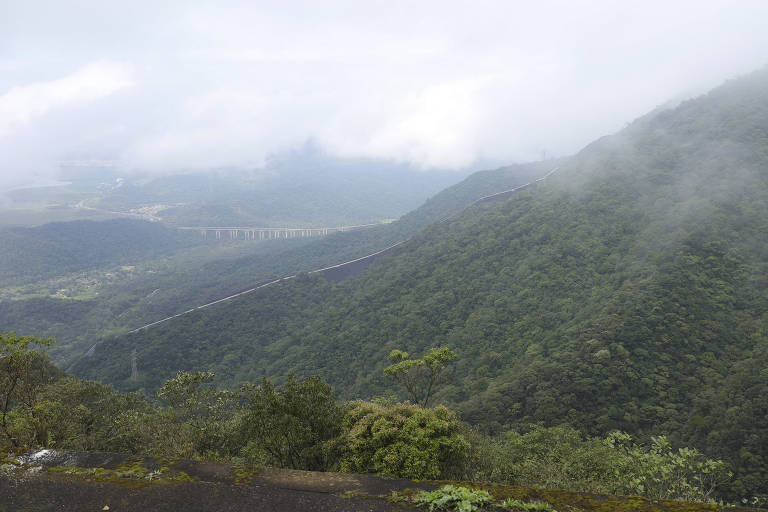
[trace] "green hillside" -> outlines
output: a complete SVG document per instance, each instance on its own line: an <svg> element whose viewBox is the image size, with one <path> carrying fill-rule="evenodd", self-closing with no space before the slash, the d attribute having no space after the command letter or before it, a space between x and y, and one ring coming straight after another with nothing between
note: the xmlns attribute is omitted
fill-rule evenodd
<svg viewBox="0 0 768 512"><path fill-rule="evenodd" d="M667 432L674 441L694 444L710 455L729 459L737 471L734 494L766 492L768 447L768 356L768 298L766 294L768 213L768 70L728 83L705 96L637 120L620 133L600 140L574 157L559 163L559 171L544 183L520 192L504 203L472 208L452 219L422 231L392 255L379 261L363 276L332 287L310 276L267 289L229 305L194 313L154 329L108 341L76 367L80 375L99 378L124 389L153 388L178 369L214 369L226 385L265 375L280 381L292 370L301 375L321 374L345 397L369 396L386 390L381 373L388 351L399 347L418 354L429 346L447 345L461 353L458 365L436 398L459 408L463 418L491 430L533 422L567 423L596 435L618 428L642 436ZM137 382L129 381L129 353L136 348L141 376Z"/></svg>
<svg viewBox="0 0 768 512"><path fill-rule="evenodd" d="M158 224L138 221L78 222L50 224L36 228L14 228L8 232L24 234L23 242L13 241L0 250L9 256L0 265L9 279L0 288L0 325L5 329L58 338L52 352L56 361L67 366L71 358L81 355L97 340L108 333L123 332L230 294L267 278L309 271L361 257L405 239L426 225L459 211L475 200L490 193L518 186L538 175L543 165L534 164L513 166L478 173L434 196L421 207L397 222L359 231L346 232L323 238L280 240L263 243L243 242L231 244L204 243L196 233L181 235ZM136 267L127 271L113 266L118 262ZM127 240L127 244L106 246L106 241ZM67 288L67 294L53 294L59 288ZM101 254L112 249L112 259ZM27 282L22 288L13 284Z"/></svg>
<svg viewBox="0 0 768 512"><path fill-rule="evenodd" d="M0 246L0 285L16 284L96 267L121 264L165 254L184 248L202 244L201 240L192 234L170 229L158 223L134 220L119 219L99 222L89 221L57 222L31 228L8 228L0 232L3 242Z"/></svg>

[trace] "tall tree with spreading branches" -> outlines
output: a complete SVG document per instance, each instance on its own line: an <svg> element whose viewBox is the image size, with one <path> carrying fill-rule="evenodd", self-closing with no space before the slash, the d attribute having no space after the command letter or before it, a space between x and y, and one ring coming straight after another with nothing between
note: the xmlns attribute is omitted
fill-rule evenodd
<svg viewBox="0 0 768 512"><path fill-rule="evenodd" d="M414 404L426 408L433 395L434 387L447 364L457 358L457 353L446 347L431 348L425 356L420 359L409 359L409 353L399 350L394 350L389 354L388 358L393 364L384 369L384 374L394 378L403 385L411 396Z"/></svg>

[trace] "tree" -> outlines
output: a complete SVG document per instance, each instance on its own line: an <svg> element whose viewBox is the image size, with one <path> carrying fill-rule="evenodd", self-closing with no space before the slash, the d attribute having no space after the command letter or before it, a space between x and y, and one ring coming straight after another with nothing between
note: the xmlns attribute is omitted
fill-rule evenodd
<svg viewBox="0 0 768 512"><path fill-rule="evenodd" d="M47 439L41 439L40 431L35 420L35 407L40 389L51 381L57 370L47 361L47 355L34 351L33 347L44 347L52 344L54 339L42 339L29 336L16 336L14 332L0 333L0 429L3 437L15 447L19 447L20 443L17 435L12 428L10 417L12 408L23 409L28 414L35 439L31 441L43 445Z"/></svg>
<svg viewBox="0 0 768 512"><path fill-rule="evenodd" d="M231 413L231 404L234 399L233 392L220 390L205 385L216 376L211 372L178 372L176 377L165 382L156 395L171 406L172 414L171 419L179 423L183 430L189 431L196 453L211 458L218 458L226 449L227 440L229 436L227 420Z"/></svg>
<svg viewBox="0 0 768 512"><path fill-rule="evenodd" d="M302 382L297 381L295 375L291 374L283 392L278 392L268 380L264 379L261 386L244 385L243 396L248 402L241 418L239 430L244 447L243 454L267 464L296 469L315 470L328 470L335 461L330 449L332 441L340 435L342 418L344 410L335 400L331 387L319 377L311 377Z"/></svg>
<svg viewBox="0 0 768 512"><path fill-rule="evenodd" d="M47 411L47 434L49 447L82 451L110 451L123 452L132 451L123 444L123 434L121 418L153 412L143 396L137 393L119 393L109 386L95 381L82 380L73 376L65 376L41 390L36 410Z"/></svg>
<svg viewBox="0 0 768 512"><path fill-rule="evenodd" d="M394 349L387 358L394 363L383 370L385 374L394 378L404 386L411 396L415 404L426 408L433 393L433 389L447 363L457 358L457 353L446 347L429 349L428 353L421 359L409 359L409 353Z"/></svg>

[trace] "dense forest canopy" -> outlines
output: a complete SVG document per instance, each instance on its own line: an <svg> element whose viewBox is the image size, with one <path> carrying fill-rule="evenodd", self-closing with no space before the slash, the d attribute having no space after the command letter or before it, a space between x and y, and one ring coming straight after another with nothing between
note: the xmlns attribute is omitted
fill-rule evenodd
<svg viewBox="0 0 768 512"><path fill-rule="evenodd" d="M196 234L170 229L158 223L123 219L98 222L91 221L55 222L32 228L8 228L0 231L3 242L0 246L0 285L7 286L109 265L129 264L137 260L155 257L204 243Z"/></svg>

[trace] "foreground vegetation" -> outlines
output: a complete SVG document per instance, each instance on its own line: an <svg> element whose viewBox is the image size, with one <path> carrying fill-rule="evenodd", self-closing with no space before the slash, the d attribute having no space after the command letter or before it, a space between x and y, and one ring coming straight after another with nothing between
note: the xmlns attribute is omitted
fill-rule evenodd
<svg viewBox="0 0 768 512"><path fill-rule="evenodd" d="M427 409L411 403L392 403L385 399L341 403L335 399L330 386L315 376L302 381L290 376L283 390L278 390L266 379L259 385L246 384L236 391L211 388L212 372L181 373L166 382L152 399L137 393L119 393L108 386L66 375L50 364L45 355L33 349L51 341L8 334L0 335L0 446L4 451L20 452L40 447L88 451L108 451L162 458L181 458L227 461L245 466L269 465L277 467L324 471L333 470L419 479L467 480L606 494L642 495L654 499L706 501L716 498L718 487L732 476L724 462L710 459L693 448L674 449L665 437L654 438L649 445L638 445L627 433L615 432L604 438L589 437L568 426L546 427L535 425L490 436L482 434L459 421L455 413L442 406ZM443 354L443 364L451 360L443 348L426 355Z"/></svg>

